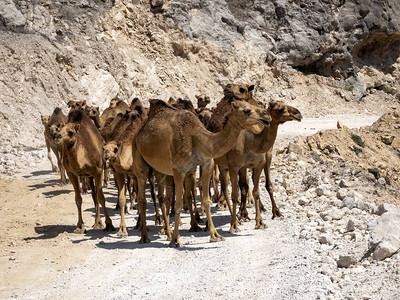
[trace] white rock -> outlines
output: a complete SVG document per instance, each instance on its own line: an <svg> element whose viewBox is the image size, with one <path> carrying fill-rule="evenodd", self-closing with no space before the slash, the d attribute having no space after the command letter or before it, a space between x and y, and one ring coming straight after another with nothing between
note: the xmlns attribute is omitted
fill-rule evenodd
<svg viewBox="0 0 400 300"><path fill-rule="evenodd" d="M392 256L394 254L399 251L400 247L400 238L399 234L396 235L388 234L380 241L375 250L373 253L373 259L376 260L380 261Z"/></svg>
<svg viewBox="0 0 400 300"><path fill-rule="evenodd" d="M341 208L342 207L346 207L350 209L351 209L356 206L354 198L350 197L352 196L347 196L343 199L342 204Z"/></svg>
<svg viewBox="0 0 400 300"><path fill-rule="evenodd" d="M342 200L346 197L347 193L347 190L343 188L342 188L338 189L338 190L336 194L336 197L341 200Z"/></svg>

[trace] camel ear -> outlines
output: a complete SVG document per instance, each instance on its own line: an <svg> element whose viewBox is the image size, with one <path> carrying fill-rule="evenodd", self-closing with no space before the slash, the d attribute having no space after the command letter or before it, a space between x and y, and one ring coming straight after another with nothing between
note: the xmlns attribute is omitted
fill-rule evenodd
<svg viewBox="0 0 400 300"><path fill-rule="evenodd" d="M276 101L272 100L269 102L269 106L272 110L276 105L277 104Z"/></svg>
<svg viewBox="0 0 400 300"><path fill-rule="evenodd" d="M122 144L122 141L117 141L117 145L119 149L120 148Z"/></svg>
<svg viewBox="0 0 400 300"><path fill-rule="evenodd" d="M237 109L239 108L239 106L237 102L235 101L234 100L231 104L232 108Z"/></svg>
<svg viewBox="0 0 400 300"><path fill-rule="evenodd" d="M250 92L253 91L255 86L254 85L250 85L248 88L249 93Z"/></svg>
<svg viewBox="0 0 400 300"><path fill-rule="evenodd" d="M78 132L80 128L80 124L76 124L74 128L76 132Z"/></svg>

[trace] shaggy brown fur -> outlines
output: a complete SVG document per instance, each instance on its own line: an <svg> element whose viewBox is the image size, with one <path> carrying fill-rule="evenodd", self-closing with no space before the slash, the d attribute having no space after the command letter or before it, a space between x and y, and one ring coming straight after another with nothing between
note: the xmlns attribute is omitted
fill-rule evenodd
<svg viewBox="0 0 400 300"><path fill-rule="evenodd" d="M75 193L75 200L78 210L78 222L75 232L80 233L86 232L82 216L82 199L79 186L78 176L86 176L90 177L90 183L96 214L93 228L102 228L103 226L100 216L100 204L102 205L106 221L106 230L114 229L112 222L108 214L102 189L102 184L101 180L104 164L104 160L102 148L104 142L98 130L94 124L84 112L80 110L72 110L68 116L68 123L62 128L61 133L57 138L58 143L63 144L64 154L63 164L70 180L73 185Z"/></svg>

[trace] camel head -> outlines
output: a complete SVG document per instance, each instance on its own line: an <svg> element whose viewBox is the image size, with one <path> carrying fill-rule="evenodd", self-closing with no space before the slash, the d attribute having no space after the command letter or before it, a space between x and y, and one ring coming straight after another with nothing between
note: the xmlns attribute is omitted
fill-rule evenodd
<svg viewBox="0 0 400 300"><path fill-rule="evenodd" d="M199 108L205 108L209 103L210 105L210 100L209 96L205 95L206 94L202 94L200 95L195 95L195 96L197 100L198 109Z"/></svg>
<svg viewBox="0 0 400 300"><path fill-rule="evenodd" d="M81 126L79 123L68 123L63 126L55 133L54 138L55 143L58 144L64 143L66 145L72 145L76 142L77 135Z"/></svg>
<svg viewBox="0 0 400 300"><path fill-rule="evenodd" d="M203 109L198 115L198 116L200 120L204 125L207 128L209 122L211 118L212 114L211 110L207 109L208 108L203 108Z"/></svg>
<svg viewBox="0 0 400 300"><path fill-rule="evenodd" d="M89 106L91 107L87 107L86 112L89 118L94 119L99 116L99 107L93 106Z"/></svg>
<svg viewBox="0 0 400 300"><path fill-rule="evenodd" d="M45 126L49 123L50 117L49 115L41 115L41 121L44 126Z"/></svg>
<svg viewBox="0 0 400 300"><path fill-rule="evenodd" d="M267 105L265 100L261 98L256 98L254 99L256 102L258 107L259 106L261 108L265 108L263 109L267 108Z"/></svg>
<svg viewBox="0 0 400 300"><path fill-rule="evenodd" d="M109 167L109 162L115 160L117 156L118 150L121 147L122 143L121 141L115 142L117 141L110 141L104 146L103 147L104 158L106 162L106 166Z"/></svg>
<svg viewBox="0 0 400 300"><path fill-rule="evenodd" d="M110 103L109 108L114 109L118 104L118 103L122 101L122 100L117 97L113 99L110 101Z"/></svg>
<svg viewBox="0 0 400 300"><path fill-rule="evenodd" d="M48 124L48 127L50 135L53 139L54 140L56 140L56 138L59 134L60 136L61 131L65 124L66 123L51 123L53 124Z"/></svg>
<svg viewBox="0 0 400 300"><path fill-rule="evenodd" d="M71 110L76 109L83 110L84 112L87 108L86 100L80 101L79 100L77 101L70 100L67 104L67 106L71 108Z"/></svg>
<svg viewBox="0 0 400 300"><path fill-rule="evenodd" d="M291 106L287 105L280 101L271 101L269 102L268 111L272 118L273 122L277 122L279 124L285 123L286 122L295 120L300 122L302 118L302 116L299 110Z"/></svg>
<svg viewBox="0 0 400 300"><path fill-rule="evenodd" d="M234 100L242 100L247 101L251 98L252 94L251 93L254 89L254 85L250 85L250 86L243 84L229 84L225 86L224 90L224 94L225 96L229 101L230 102Z"/></svg>
<svg viewBox="0 0 400 300"><path fill-rule="evenodd" d="M269 125L269 123L272 119L268 111L264 109L254 106L244 101L233 101L231 105L232 105L232 110L230 115L234 117L235 122L236 122L243 128L249 128L255 125L262 123L264 125Z"/></svg>

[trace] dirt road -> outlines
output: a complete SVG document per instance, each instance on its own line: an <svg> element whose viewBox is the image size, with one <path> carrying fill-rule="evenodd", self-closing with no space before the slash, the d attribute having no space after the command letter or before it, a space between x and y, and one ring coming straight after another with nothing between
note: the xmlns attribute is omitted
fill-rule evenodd
<svg viewBox="0 0 400 300"><path fill-rule="evenodd" d="M0 179L0 198L2 202L0 217L4 222L4 230L0 231L1 270L0 299L94 299L100 297L110 299L151 299L164 297L168 299L204 299L208 298L225 299L261 298L268 299L339 299L345 291L346 284L340 284L331 280L324 266L333 261L324 251L323 245L312 239L304 239L301 234L305 224L318 210L317 206L305 211L298 207L298 195L276 198L285 218L271 220L270 205L266 191L262 188L262 198L267 207L267 212L262 215L268 228L254 230L254 208L249 208L251 222L243 222L240 233L228 234L230 218L229 212L212 208L213 218L218 231L226 240L218 243L209 243L209 236L207 232L192 233L188 231L190 221L187 213L182 213L181 241L184 247L177 249L169 248L165 236L157 235L162 226L154 224L154 209L149 205L148 225L151 244L139 244L140 234L134 227L137 219L136 211L131 211L127 217L128 237L119 239L115 234L89 228L94 221L93 202L90 195L85 195L83 201L84 220L88 231L82 235L72 233L78 218L71 184L60 188L57 174L50 173L47 158L39 162L34 169L23 171L16 179ZM280 144L295 133L313 131L322 126L336 126L336 119L332 122L310 120L281 126ZM115 226L119 226L119 212L113 209L118 199L114 185L104 189L108 207ZM275 167L272 171L272 178L276 177L283 171ZM363 125L369 124L374 117L370 119L362 118L356 121L364 121Z"/></svg>

